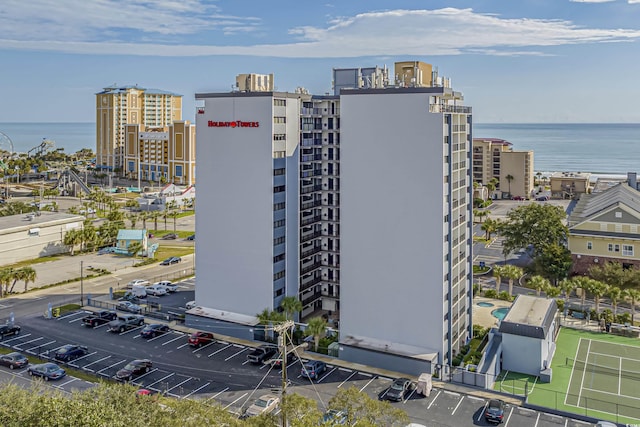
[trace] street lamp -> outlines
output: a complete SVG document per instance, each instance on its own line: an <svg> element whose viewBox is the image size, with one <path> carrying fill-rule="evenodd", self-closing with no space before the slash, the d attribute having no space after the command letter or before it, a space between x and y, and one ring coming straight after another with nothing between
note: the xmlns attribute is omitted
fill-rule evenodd
<svg viewBox="0 0 640 427"><path fill-rule="evenodd" d="M81 291L80 300L80 306L83 307L83 261L80 261L80 267L81 277L80 275L81 282L80 293Z"/></svg>

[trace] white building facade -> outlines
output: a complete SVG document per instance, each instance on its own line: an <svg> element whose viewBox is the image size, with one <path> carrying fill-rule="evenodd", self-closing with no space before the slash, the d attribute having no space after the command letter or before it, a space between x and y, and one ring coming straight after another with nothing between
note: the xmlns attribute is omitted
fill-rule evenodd
<svg viewBox="0 0 640 427"><path fill-rule="evenodd" d="M295 296L303 302L302 319L322 314L329 318L329 326L340 327L340 358L386 367L391 363L415 374L448 363L471 336L472 260L471 110L461 105L462 95L448 87L343 88L338 96L313 96L306 93L246 92L195 94L204 105L199 109L196 122L199 160L196 177L202 188L196 205L197 247L196 303L209 309L210 322L198 324L229 333L225 319L241 318L246 330L235 335L246 338L256 315L266 309L276 311L283 296Z"/></svg>

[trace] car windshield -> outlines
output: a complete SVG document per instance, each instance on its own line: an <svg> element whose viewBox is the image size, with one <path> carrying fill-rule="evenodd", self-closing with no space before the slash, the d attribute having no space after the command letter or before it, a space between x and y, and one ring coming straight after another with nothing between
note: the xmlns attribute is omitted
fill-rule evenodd
<svg viewBox="0 0 640 427"><path fill-rule="evenodd" d="M58 349L58 353L59 353L63 354L68 352L73 348L69 346L65 346Z"/></svg>
<svg viewBox="0 0 640 427"><path fill-rule="evenodd" d="M54 372L59 370L59 368L58 367L54 365L49 365L51 366L47 366L46 369L49 372Z"/></svg>
<svg viewBox="0 0 640 427"><path fill-rule="evenodd" d="M133 363L131 363L127 364L124 368L124 370L128 370L131 371L135 369L136 367L137 366Z"/></svg>
<svg viewBox="0 0 640 427"><path fill-rule="evenodd" d="M262 399L258 399L255 403L256 406L264 408L265 407L267 407L268 403L268 401Z"/></svg>
<svg viewBox="0 0 640 427"><path fill-rule="evenodd" d="M309 371L313 371L315 369L314 365L308 364L306 365L304 365L305 370Z"/></svg>
<svg viewBox="0 0 640 427"><path fill-rule="evenodd" d="M404 387L404 383L402 382L394 382L391 388L395 390L402 390Z"/></svg>

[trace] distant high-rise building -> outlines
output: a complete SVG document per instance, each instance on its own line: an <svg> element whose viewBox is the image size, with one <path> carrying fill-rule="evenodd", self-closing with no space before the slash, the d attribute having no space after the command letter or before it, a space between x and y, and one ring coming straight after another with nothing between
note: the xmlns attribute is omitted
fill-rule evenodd
<svg viewBox="0 0 640 427"><path fill-rule="evenodd" d="M146 128L162 128L182 119L182 96L177 94L160 90L142 88L137 86L111 86L96 94L96 168L112 170L117 169L122 170L124 164L125 126L129 124L142 125Z"/></svg>

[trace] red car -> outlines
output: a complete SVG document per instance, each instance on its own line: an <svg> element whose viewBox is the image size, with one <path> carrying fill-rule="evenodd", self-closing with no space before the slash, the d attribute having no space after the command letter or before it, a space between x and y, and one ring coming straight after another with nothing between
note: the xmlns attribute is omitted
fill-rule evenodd
<svg viewBox="0 0 640 427"><path fill-rule="evenodd" d="M195 347L199 347L210 344L210 343L214 342L214 337L212 333L207 332L203 332L197 331L199 332L195 332L189 336L188 341L189 345Z"/></svg>

